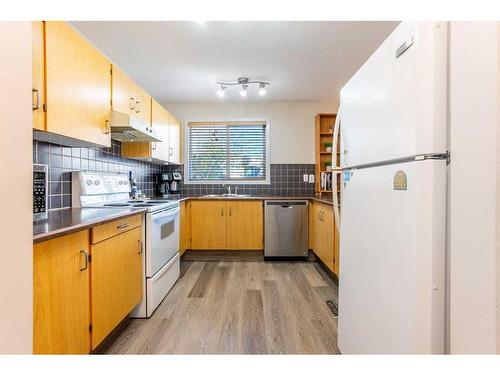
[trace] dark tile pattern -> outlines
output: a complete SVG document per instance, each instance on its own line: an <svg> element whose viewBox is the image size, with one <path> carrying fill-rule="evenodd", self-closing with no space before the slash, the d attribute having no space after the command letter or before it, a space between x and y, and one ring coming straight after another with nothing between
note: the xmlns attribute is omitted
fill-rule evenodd
<svg viewBox="0 0 500 375"><path fill-rule="evenodd" d="M274 195L279 196L307 196L314 195L314 183L303 182L303 174L314 174L315 168L315 164L270 164L270 184L265 185L245 184L230 184L234 192L234 187L238 187L238 194L263 195L270 196ZM188 196L201 196L209 194L220 194L228 192L221 184L188 184L180 183L181 194ZM179 166L165 166L164 170L170 172L179 172L184 177L184 165Z"/></svg>
<svg viewBox="0 0 500 375"><path fill-rule="evenodd" d="M178 172L184 175L184 166L165 166L157 165L146 162L127 159L121 157L121 143L113 139L111 148L73 148L60 145L37 141L33 141L33 163L45 164L49 165L49 209L54 209L71 207L71 172L80 170L125 173L131 172L138 182L138 188L148 196L156 196L157 173L162 172ZM270 164L270 184L263 185L245 184L232 184L233 190L237 185L239 194L289 196L309 196L314 195L314 183L303 182L303 174L314 174L315 164ZM188 196L201 196L209 194L223 194L227 190L219 184L185 184L181 182L180 186L181 194Z"/></svg>
<svg viewBox="0 0 500 375"><path fill-rule="evenodd" d="M74 148L43 142L33 141L33 163L45 164L49 165L49 209L53 209L71 207L71 172L80 170L125 173L131 172L138 182L138 188L148 196L154 196L156 192L156 186L157 174L161 171L162 166L140 161L121 158L121 143L113 139L111 148Z"/></svg>

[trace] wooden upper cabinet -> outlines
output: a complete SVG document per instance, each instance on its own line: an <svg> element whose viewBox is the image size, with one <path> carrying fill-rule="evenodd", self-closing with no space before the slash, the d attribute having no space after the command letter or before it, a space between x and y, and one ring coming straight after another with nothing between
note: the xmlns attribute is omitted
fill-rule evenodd
<svg viewBox="0 0 500 375"><path fill-rule="evenodd" d="M174 116L170 115L170 120L169 143L169 163L180 164L181 162L181 143L180 139L181 135L181 125L179 121Z"/></svg>
<svg viewBox="0 0 500 375"><path fill-rule="evenodd" d="M96 348L102 341L133 309L142 299L143 286L142 257L143 245L141 241L142 227L137 227L128 231L102 241L91 246L92 264L91 286L92 290L91 298L92 302L92 349Z"/></svg>
<svg viewBox="0 0 500 375"><path fill-rule="evenodd" d="M46 115L47 131L108 148L111 144L109 125L106 118L110 110L111 91L110 86L110 62L74 29L65 22L45 22L46 93L47 111Z"/></svg>
<svg viewBox="0 0 500 375"><path fill-rule="evenodd" d="M213 249L215 250L226 249L226 201L222 200L195 200L190 203L191 229L191 249Z"/></svg>
<svg viewBox="0 0 500 375"><path fill-rule="evenodd" d="M33 262L33 296L34 300L33 331L33 353L38 354L80 354L89 353L90 349L90 283L90 275L89 264L85 256L89 251L89 231L85 230L34 245Z"/></svg>
<svg viewBox="0 0 500 375"><path fill-rule="evenodd" d="M263 206L262 201L227 201L227 248L235 250L263 250Z"/></svg>
<svg viewBox="0 0 500 375"><path fill-rule="evenodd" d="M153 158L163 161L167 162L169 159L169 136L170 116L169 112L158 103L155 99L151 99L151 124L159 136L162 140L162 142L154 142L152 145L152 154Z"/></svg>
<svg viewBox="0 0 500 375"><path fill-rule="evenodd" d="M44 106L45 102L45 77L44 54L44 22L40 21L32 22L32 83L33 81L32 94L33 122L33 128L39 130L46 131Z"/></svg>
<svg viewBox="0 0 500 375"><path fill-rule="evenodd" d="M112 69L112 110L130 115L135 114L136 101L138 100L137 95L137 87L133 80L126 75L120 68L113 64Z"/></svg>
<svg viewBox="0 0 500 375"><path fill-rule="evenodd" d="M165 163L169 161L169 114L155 99L151 98L151 125L163 141L161 142L123 142L121 148L123 157L137 159L141 160L146 159L156 162L160 162Z"/></svg>
<svg viewBox="0 0 500 375"><path fill-rule="evenodd" d="M144 90L141 87L137 86L138 90L136 94L137 98L135 110L135 116L139 119L145 124L151 124L151 96Z"/></svg>
<svg viewBox="0 0 500 375"><path fill-rule="evenodd" d="M115 111L130 115L140 120L144 125L150 125L151 121L151 96L137 84L117 66L113 64L112 69L112 109Z"/></svg>

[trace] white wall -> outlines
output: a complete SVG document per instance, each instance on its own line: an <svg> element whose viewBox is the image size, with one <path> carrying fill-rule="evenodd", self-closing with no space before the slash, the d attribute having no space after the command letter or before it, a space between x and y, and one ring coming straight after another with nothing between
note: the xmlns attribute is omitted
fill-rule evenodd
<svg viewBox="0 0 500 375"><path fill-rule="evenodd" d="M498 190L497 185L498 172L497 155L500 149L497 141L498 113L498 24L491 22L452 22L450 31L450 149L451 153L450 180L450 353L496 353L496 303L495 299L496 269L496 250L498 246L497 199Z"/></svg>
<svg viewBox="0 0 500 375"><path fill-rule="evenodd" d="M31 65L31 22L0 22L0 86L0 122L0 174L5 179L0 185L0 354L15 353L32 354L32 172L32 154Z"/></svg>
<svg viewBox="0 0 500 375"><path fill-rule="evenodd" d="M177 118L182 121L219 120L270 120L270 163L293 163L298 164L315 163L314 152L314 118L317 113L324 112L337 112L338 104L334 103L270 103L266 104L256 103L248 103L244 104L236 103L191 103L187 104L165 104L166 108Z"/></svg>

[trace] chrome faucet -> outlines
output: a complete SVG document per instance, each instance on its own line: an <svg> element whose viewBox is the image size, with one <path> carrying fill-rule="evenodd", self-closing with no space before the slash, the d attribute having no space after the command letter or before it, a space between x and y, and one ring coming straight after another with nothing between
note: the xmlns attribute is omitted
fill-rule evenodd
<svg viewBox="0 0 500 375"><path fill-rule="evenodd" d="M223 184L222 186L226 188L228 194L231 195L231 186L229 185Z"/></svg>

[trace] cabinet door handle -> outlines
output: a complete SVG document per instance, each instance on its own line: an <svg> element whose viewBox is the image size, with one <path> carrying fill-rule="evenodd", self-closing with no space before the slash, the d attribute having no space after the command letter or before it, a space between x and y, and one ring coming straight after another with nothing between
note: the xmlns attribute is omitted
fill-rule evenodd
<svg viewBox="0 0 500 375"><path fill-rule="evenodd" d="M136 101L136 105L135 112L138 113L140 112L140 102L138 101Z"/></svg>
<svg viewBox="0 0 500 375"><path fill-rule="evenodd" d="M156 142L153 142L152 145L152 150L156 150Z"/></svg>
<svg viewBox="0 0 500 375"><path fill-rule="evenodd" d="M139 247L139 251L138 254L142 254L143 250L143 242L140 240L138 240Z"/></svg>
<svg viewBox="0 0 500 375"><path fill-rule="evenodd" d="M129 225L128 223L124 223L119 225L118 224L117 229L123 229L128 227Z"/></svg>
<svg viewBox="0 0 500 375"><path fill-rule="evenodd" d="M224 216L224 209L225 208L221 207L221 216Z"/></svg>
<svg viewBox="0 0 500 375"><path fill-rule="evenodd" d="M88 269L88 260L89 262L88 253L84 250L80 250L80 254L83 254L84 256L85 264L83 268L80 268L80 271L83 271Z"/></svg>
<svg viewBox="0 0 500 375"><path fill-rule="evenodd" d="M110 122L107 118L105 121L105 130L104 128L103 133L107 135L110 134Z"/></svg>
<svg viewBox="0 0 500 375"><path fill-rule="evenodd" d="M32 89L32 109L34 110L38 110L39 108L39 93L38 89Z"/></svg>
<svg viewBox="0 0 500 375"><path fill-rule="evenodd" d="M135 104L136 102L134 98L132 96L130 99L129 106L131 110L134 110L135 108Z"/></svg>
<svg viewBox="0 0 500 375"><path fill-rule="evenodd" d="M232 216L232 207L229 207L229 216Z"/></svg>

